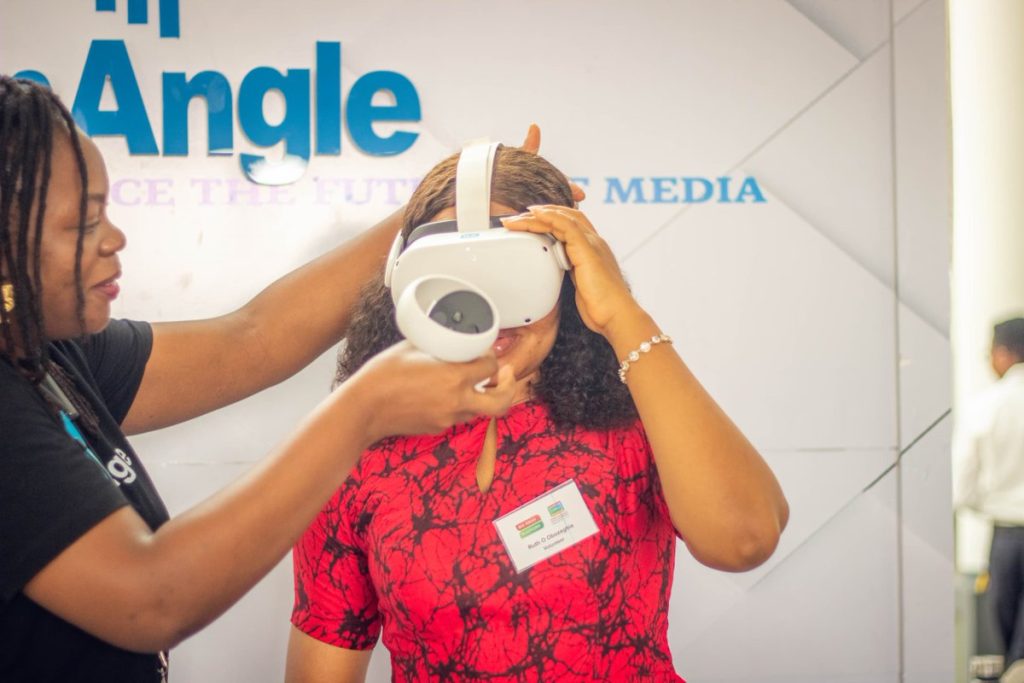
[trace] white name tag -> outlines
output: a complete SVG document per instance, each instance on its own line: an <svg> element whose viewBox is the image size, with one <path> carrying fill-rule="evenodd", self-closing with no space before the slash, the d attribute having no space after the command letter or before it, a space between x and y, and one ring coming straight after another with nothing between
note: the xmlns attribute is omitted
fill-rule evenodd
<svg viewBox="0 0 1024 683"><path fill-rule="evenodd" d="M539 562L555 555L589 537L596 534L599 530L574 480L569 480L523 505L493 522L517 572L521 572Z"/></svg>

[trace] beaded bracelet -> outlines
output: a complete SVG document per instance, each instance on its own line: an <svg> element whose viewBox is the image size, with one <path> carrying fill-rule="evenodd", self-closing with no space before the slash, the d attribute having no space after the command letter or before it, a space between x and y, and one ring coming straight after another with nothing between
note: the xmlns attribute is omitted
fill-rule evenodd
<svg viewBox="0 0 1024 683"><path fill-rule="evenodd" d="M631 364L639 361L641 357L640 353L648 353L656 345L663 343L672 343L671 337L665 333L653 336L648 340L642 341L637 350L631 351L628 355L626 360L621 361L618 371L619 380L624 384L626 383L626 374Z"/></svg>

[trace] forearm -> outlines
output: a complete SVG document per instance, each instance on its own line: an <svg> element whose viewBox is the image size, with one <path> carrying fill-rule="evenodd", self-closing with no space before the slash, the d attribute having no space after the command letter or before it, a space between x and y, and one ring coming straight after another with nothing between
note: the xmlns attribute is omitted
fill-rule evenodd
<svg viewBox="0 0 1024 683"><path fill-rule="evenodd" d="M313 638L293 626L290 636L287 653L285 683L361 683L365 681L372 650L353 650L329 645Z"/></svg>
<svg viewBox="0 0 1024 683"><path fill-rule="evenodd" d="M231 315L240 319L239 327L250 332L249 336L271 383L289 377L344 337L353 310L366 283L383 270L386 257L395 235L400 230L403 213L401 209L377 225L315 260L274 282L238 311Z"/></svg>
<svg viewBox="0 0 1024 683"><path fill-rule="evenodd" d="M373 228L275 282L239 310L214 319L154 324L153 346L138 393L122 426L126 433L132 434L172 425L232 403L289 378L342 338L364 284L383 268L384 259L401 221L401 210Z"/></svg>
<svg viewBox="0 0 1024 683"><path fill-rule="evenodd" d="M692 374L676 352L667 343L655 346L628 370L627 383L648 436L672 521L698 559L709 565L728 570L745 569L760 563L772 552L788 518L788 507L775 477L758 453ZM638 307L619 316L605 333L618 358L624 358L642 342L662 332L651 318Z"/></svg>
<svg viewBox="0 0 1024 683"><path fill-rule="evenodd" d="M368 442L367 416L343 386L303 423L295 436L239 481L152 533L133 508L125 507L100 522L43 568L25 587L25 594L43 607L101 639L125 649L146 652L169 648L214 619L247 591L281 559L334 490L339 486Z"/></svg>
<svg viewBox="0 0 1024 683"><path fill-rule="evenodd" d="M260 580L284 556L335 489L342 483L366 445L357 410L328 410L322 405L300 428L292 438L240 480L159 529L149 542L147 564L151 569L152 582L146 592L156 600L148 604L166 615L171 642L177 642L211 622Z"/></svg>

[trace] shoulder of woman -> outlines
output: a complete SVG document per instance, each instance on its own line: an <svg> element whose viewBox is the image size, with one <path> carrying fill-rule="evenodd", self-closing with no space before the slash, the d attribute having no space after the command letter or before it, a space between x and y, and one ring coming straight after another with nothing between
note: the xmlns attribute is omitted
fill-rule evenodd
<svg viewBox="0 0 1024 683"><path fill-rule="evenodd" d="M22 432L51 427L60 433L60 427L51 415L43 397L32 383L6 362L0 362L0 433L4 436L0 440L5 446L11 441L12 435Z"/></svg>

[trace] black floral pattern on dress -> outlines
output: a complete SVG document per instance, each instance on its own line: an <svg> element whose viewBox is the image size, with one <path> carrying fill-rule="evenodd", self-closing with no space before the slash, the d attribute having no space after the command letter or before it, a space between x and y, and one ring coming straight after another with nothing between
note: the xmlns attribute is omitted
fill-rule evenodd
<svg viewBox="0 0 1024 683"><path fill-rule="evenodd" d="M683 681L674 671L667 640L667 611L673 577L675 533L668 516L647 439L639 422L627 428L603 431L557 429L540 403L516 405L498 424L498 446L493 483L487 492L478 491L475 468L489 423L483 418L451 429L440 435L390 439L368 452L294 548L295 600L292 623L303 632L328 644L351 649L371 649L382 631L396 681ZM492 521L570 479L575 481L598 526L599 533L517 574Z"/></svg>

